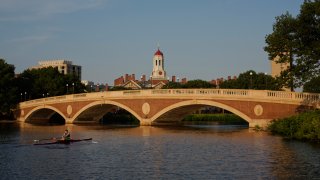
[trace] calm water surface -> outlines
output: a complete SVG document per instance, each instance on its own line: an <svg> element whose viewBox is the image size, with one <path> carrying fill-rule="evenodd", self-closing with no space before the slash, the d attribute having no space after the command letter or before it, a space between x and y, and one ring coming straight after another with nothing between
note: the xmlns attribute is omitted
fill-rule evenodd
<svg viewBox="0 0 320 180"><path fill-rule="evenodd" d="M86 126L73 125L53 126L39 126L27 124L9 123L0 123L0 179L137 179L320 179L320 146L307 143L284 140L280 137L270 135L264 132L255 132L242 126L222 125L210 125L202 126L198 125L185 127L121 127L96 125ZM34 139L42 139L61 136L66 126L71 130L73 138L93 138L93 142L81 142L68 145L56 145L36 146L32 144Z"/></svg>

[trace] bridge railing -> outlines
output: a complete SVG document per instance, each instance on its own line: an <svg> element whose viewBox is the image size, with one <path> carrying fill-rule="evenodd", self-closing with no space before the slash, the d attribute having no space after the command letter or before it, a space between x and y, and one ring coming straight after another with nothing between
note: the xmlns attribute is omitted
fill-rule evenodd
<svg viewBox="0 0 320 180"><path fill-rule="evenodd" d="M219 97L223 98L227 97L234 98L257 99L276 100L280 100L300 102L315 102L320 103L320 94L306 93L302 93L279 91L255 90L231 89L154 89L150 90L138 90L116 91L98 92L92 93L88 93L76 94L44 98L27 101L20 103L20 106L28 106L40 104L51 103L55 103L71 101L94 100L94 99L98 100L111 98L125 98L129 96L141 96L139 97L156 96L158 97L163 96L169 96L173 97L185 96L190 97L194 96L207 97Z"/></svg>
<svg viewBox="0 0 320 180"><path fill-rule="evenodd" d="M190 94L195 95L223 95L242 96L248 96L249 94L249 90L239 90L221 89L156 89L158 90L153 90L152 89L151 94L155 94L164 95L162 94L171 95L175 95L179 94L188 95Z"/></svg>

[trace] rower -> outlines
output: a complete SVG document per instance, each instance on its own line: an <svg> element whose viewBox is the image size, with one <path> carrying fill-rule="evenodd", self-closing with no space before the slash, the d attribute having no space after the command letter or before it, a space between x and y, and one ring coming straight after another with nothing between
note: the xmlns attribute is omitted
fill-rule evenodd
<svg viewBox="0 0 320 180"><path fill-rule="evenodd" d="M71 138L71 136L68 130L66 129L62 137L62 140L70 140Z"/></svg>

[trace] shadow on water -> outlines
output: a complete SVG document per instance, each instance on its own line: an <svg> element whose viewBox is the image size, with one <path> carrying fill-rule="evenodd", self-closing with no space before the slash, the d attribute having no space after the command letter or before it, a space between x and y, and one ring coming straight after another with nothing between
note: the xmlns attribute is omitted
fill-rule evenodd
<svg viewBox="0 0 320 180"><path fill-rule="evenodd" d="M234 132L244 130L248 130L250 126L246 125L228 124L224 123L212 122L201 122L194 121L196 122L182 122L182 123L178 125L162 126L157 126L155 127L169 130L187 130L192 131L196 130L200 131L204 131L223 132Z"/></svg>

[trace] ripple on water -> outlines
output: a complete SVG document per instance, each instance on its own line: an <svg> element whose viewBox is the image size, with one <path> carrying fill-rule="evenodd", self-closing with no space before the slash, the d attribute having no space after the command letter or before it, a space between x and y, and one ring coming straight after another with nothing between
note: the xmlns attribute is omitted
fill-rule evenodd
<svg viewBox="0 0 320 180"><path fill-rule="evenodd" d="M122 179L315 179L319 177L320 155L320 147L298 141L286 141L279 137L262 132L253 132L241 126L199 126L177 127L149 127L121 128L101 126L73 126L68 127L72 132L72 136L82 138L92 137L98 143L86 142L75 143L70 145L34 146L30 143L24 143L36 138L55 137L65 130L65 126L27 126L0 133L0 137L10 137L6 143L0 143L0 169L1 179L23 179L27 176L36 179Z"/></svg>

